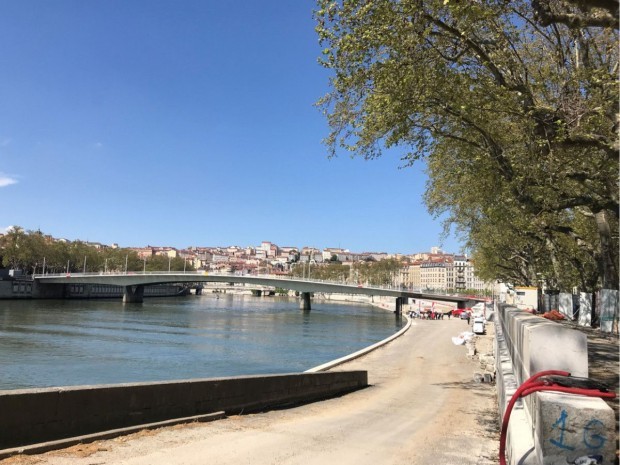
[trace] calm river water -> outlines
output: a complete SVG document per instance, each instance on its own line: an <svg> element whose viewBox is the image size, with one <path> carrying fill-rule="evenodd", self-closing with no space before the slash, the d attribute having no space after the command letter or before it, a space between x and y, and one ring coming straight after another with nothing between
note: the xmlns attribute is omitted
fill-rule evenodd
<svg viewBox="0 0 620 465"><path fill-rule="evenodd" d="M135 382L272 373L299 372L366 347L396 332L403 325L393 313L360 304L335 304L313 301L312 312L300 312L298 300L285 297L218 296L211 295L146 299L143 304L125 305L118 301L68 301L64 300L0 301L0 389Z"/></svg>

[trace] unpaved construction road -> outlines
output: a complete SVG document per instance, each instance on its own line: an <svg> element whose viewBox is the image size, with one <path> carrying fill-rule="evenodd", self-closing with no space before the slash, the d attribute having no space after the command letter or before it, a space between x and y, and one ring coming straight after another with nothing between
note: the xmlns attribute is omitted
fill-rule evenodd
<svg viewBox="0 0 620 465"><path fill-rule="evenodd" d="M365 356L336 368L342 370L368 370L370 387L342 397L289 409L257 414L236 416L205 424L195 424L164 428L34 456L19 456L5 460L1 464L103 465L235 464L301 464L381 465L385 464L456 465L489 465L497 463L498 436L497 411L494 386L473 382L473 373L478 370L477 362L467 358L465 346L455 346L450 338L467 329L465 321L453 320L416 320L409 331L391 343Z"/></svg>

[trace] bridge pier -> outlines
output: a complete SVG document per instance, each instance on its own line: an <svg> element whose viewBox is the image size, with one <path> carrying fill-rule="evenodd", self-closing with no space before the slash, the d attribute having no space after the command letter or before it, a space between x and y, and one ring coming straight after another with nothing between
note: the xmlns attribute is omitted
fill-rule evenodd
<svg viewBox="0 0 620 465"><path fill-rule="evenodd" d="M301 300L300 301L300 309L304 311L310 311L311 309L311 296L309 292L302 292L300 295Z"/></svg>
<svg viewBox="0 0 620 465"><path fill-rule="evenodd" d="M397 314L402 314L403 297L397 297L395 303L395 309L394 313Z"/></svg>
<svg viewBox="0 0 620 465"><path fill-rule="evenodd" d="M143 301L144 289L144 285L137 285L133 286L125 286L123 296L123 303L142 303Z"/></svg>

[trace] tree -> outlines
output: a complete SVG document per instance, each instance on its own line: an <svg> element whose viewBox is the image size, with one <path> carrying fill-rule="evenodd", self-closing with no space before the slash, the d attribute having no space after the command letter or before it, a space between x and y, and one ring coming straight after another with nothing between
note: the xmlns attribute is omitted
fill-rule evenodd
<svg viewBox="0 0 620 465"><path fill-rule="evenodd" d="M24 243L26 235L25 231L20 226L12 226L1 239L2 253L2 266L14 269L18 269L23 262L23 257Z"/></svg>
<svg viewBox="0 0 620 465"><path fill-rule="evenodd" d="M535 17L541 25L548 26L554 23L559 24L563 24L571 28L596 27L610 27L618 29L619 23L618 19L619 15L619 5L618 0L532 0L532 7L535 13Z"/></svg>
<svg viewBox="0 0 620 465"><path fill-rule="evenodd" d="M368 159L381 156L385 148L400 146L405 150L402 160L405 166L425 157L429 170L429 183L425 199L430 211L437 215L448 213L447 228L454 224L478 259L476 266L501 275L501 267L514 260L514 250L506 250L502 235L515 236L513 223L523 224L518 242L524 255L544 251L549 260L529 260L522 282L529 282L540 273L556 273L558 282L573 282L579 268L596 273L595 286L618 288L618 84L617 31L585 20L604 15L605 9L582 8L579 1L500 2L492 0L465 2L442 0L379 0L372 2L319 0L316 15L318 36L325 47L321 63L332 71L331 91L318 102L327 117L331 130L326 142L333 157L341 148ZM582 13L582 21L565 24L559 15L563 12ZM480 231L498 238L486 240ZM569 260L578 250L579 261ZM556 16L543 18L544 10ZM583 281L592 283L591 276L583 276ZM516 262L510 268L519 269L523 265Z"/></svg>

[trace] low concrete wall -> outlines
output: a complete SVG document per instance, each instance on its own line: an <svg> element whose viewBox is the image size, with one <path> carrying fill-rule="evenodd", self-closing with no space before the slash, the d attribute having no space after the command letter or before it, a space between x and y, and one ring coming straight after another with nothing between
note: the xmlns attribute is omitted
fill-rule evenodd
<svg viewBox="0 0 620 465"><path fill-rule="evenodd" d="M303 403L336 396L368 386L367 371L345 371L341 372L309 373L205 379L156 383L143 383L0 391L0 450L30 444L92 433L106 430L219 411L235 413L263 410L288 404Z"/></svg>
<svg viewBox="0 0 620 465"><path fill-rule="evenodd" d="M507 450L507 462L512 465L549 465L573 463L577 458L590 455L603 456L603 464L613 464L615 459L615 418L612 410L602 399L555 393L535 393L518 402L512 412L508 431ZM546 370L562 370L570 372L574 377L588 377L587 339L585 334L507 305L499 305L496 323L496 360L499 409L502 416L511 397L519 385L536 373Z"/></svg>

